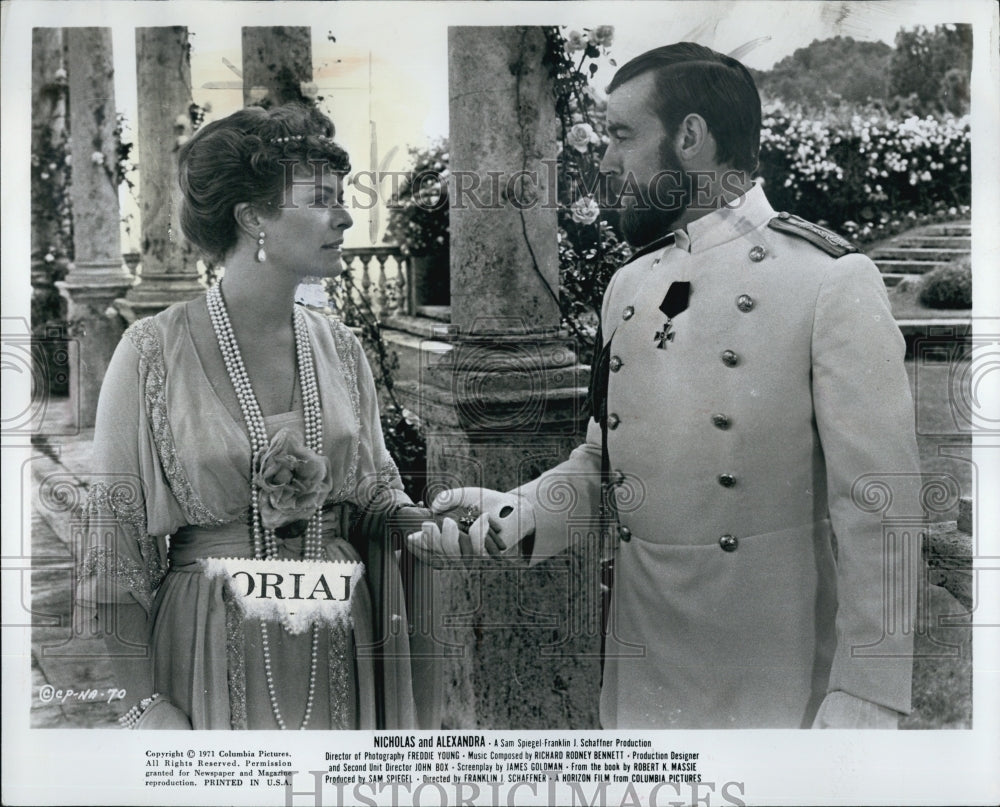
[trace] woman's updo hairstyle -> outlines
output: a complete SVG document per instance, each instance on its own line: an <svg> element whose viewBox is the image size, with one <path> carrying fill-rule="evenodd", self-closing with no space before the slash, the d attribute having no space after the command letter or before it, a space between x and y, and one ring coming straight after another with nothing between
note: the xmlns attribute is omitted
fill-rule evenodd
<svg viewBox="0 0 1000 807"><path fill-rule="evenodd" d="M314 107L299 103L292 103L268 109L249 107L204 126L181 149L179 155L179 182L183 197L180 216L182 229L186 237L214 261L220 261L237 243L237 223L233 210L238 203L248 203L259 208L277 208L286 190L286 164L290 161L306 165L311 161L325 162L335 173L347 174L351 169L347 153L333 141L334 125L326 116Z"/></svg>

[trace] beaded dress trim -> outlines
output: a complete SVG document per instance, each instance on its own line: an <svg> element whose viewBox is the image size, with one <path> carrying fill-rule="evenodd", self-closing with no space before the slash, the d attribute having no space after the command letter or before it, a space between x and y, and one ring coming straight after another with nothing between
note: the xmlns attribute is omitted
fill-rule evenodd
<svg viewBox="0 0 1000 807"><path fill-rule="evenodd" d="M141 365L145 365L146 375L144 393L147 412L152 428L154 440L162 467L173 494L182 507L191 524L203 526L217 526L227 523L207 508L192 487L177 456L176 449L167 414L166 393L166 375L162 347L152 319L143 319L133 324L126 333L140 355Z"/></svg>
<svg viewBox="0 0 1000 807"><path fill-rule="evenodd" d="M360 454L360 427L361 423L360 396L358 381L358 354L359 344L347 326L333 322L331 326L336 351L343 367L350 396L354 421L357 428L357 435L352 446L348 470L341 488L327 500L338 502L353 497L358 478L358 462Z"/></svg>

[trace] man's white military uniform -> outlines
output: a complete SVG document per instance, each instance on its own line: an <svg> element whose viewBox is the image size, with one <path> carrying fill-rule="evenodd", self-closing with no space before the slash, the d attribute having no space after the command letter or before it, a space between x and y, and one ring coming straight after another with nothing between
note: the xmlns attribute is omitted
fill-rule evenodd
<svg viewBox="0 0 1000 807"><path fill-rule="evenodd" d="M915 604L911 557L883 538L882 513L866 499L866 482L884 477L896 496L915 498L920 476L911 399L903 362L904 343L892 316L881 276L868 258L856 253L837 257L809 240L825 236L801 223L801 235L774 229L796 219L774 211L757 185L732 205L704 216L676 233L676 243L644 255L621 268L609 284L602 311L602 331L610 352L607 400L608 451L619 533L600 713L604 728L807 727L826 693L837 690L905 713L910 709L912 634L904 624ZM587 440L563 463L517 491L532 501L535 517L535 561L567 547L566 482L578 494L572 513L600 511L601 429L591 420ZM690 282L689 304L666 329L660 304L672 282Z"/></svg>

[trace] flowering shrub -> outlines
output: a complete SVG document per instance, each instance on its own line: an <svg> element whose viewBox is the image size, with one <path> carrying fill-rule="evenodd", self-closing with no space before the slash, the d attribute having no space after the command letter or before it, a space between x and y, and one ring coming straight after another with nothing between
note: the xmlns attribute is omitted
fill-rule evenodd
<svg viewBox="0 0 1000 807"><path fill-rule="evenodd" d="M935 269L924 275L919 298L921 303L929 308L948 309L970 309L972 305L972 281L970 260L966 258Z"/></svg>
<svg viewBox="0 0 1000 807"><path fill-rule="evenodd" d="M617 230L617 213L601 209L599 168L608 140L605 123L606 102L594 92L588 80L598 71L597 57L607 56L614 34L613 26L599 26L564 36L558 28L547 28L547 61L554 79L559 130L558 145L558 247L560 266L560 305L563 321L581 343L583 361L587 360L595 338L603 294L612 275L631 254L631 249Z"/></svg>
<svg viewBox="0 0 1000 807"><path fill-rule="evenodd" d="M881 110L850 107L848 115L830 112L804 114L801 110L770 105L764 110L759 169L772 205L825 224L863 241L890 234L884 231L893 219L966 212L971 196L970 164L970 126L968 117L894 119Z"/></svg>
<svg viewBox="0 0 1000 807"><path fill-rule="evenodd" d="M449 226L447 181L449 174L447 141L441 140L427 149L409 149L413 164L403 182L390 200L386 242L397 244L405 256L447 255Z"/></svg>

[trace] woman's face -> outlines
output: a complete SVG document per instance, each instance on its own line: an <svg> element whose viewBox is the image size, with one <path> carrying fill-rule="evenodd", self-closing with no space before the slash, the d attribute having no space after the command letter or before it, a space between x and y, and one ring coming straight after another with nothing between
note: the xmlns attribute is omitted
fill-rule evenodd
<svg viewBox="0 0 1000 807"><path fill-rule="evenodd" d="M261 229L265 234L264 248L267 255L267 263L294 273L299 276L334 276L342 271L342 245L345 231L353 225L353 219L345 207L342 188L343 176L318 165L295 165L292 181L279 202L275 216L261 217Z"/></svg>

